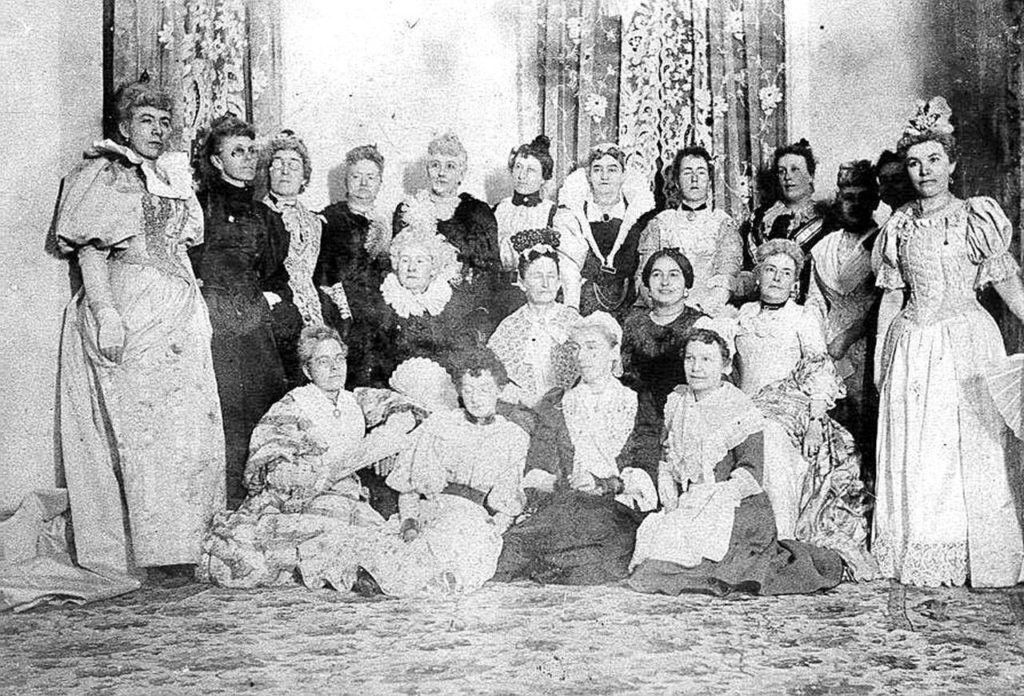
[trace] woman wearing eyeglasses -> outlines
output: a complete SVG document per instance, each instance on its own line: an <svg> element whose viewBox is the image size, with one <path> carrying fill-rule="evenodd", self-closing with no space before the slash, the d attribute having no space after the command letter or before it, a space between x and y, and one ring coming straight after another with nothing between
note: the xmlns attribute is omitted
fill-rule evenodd
<svg viewBox="0 0 1024 696"><path fill-rule="evenodd" d="M296 348L299 333L303 327L328 325L345 327L346 322L332 314L337 312L335 303L314 285L313 277L320 251L322 230L321 218L307 208L299 198L309 181L312 169L310 155L302 139L289 130L282 130L267 143L261 156L260 175L267 182L268 192L258 207L264 212L270 238L289 240L284 265L288 275L288 286L292 293L292 302L283 301L272 308L278 347L289 383L295 386L303 381Z"/></svg>
<svg viewBox="0 0 1024 696"><path fill-rule="evenodd" d="M225 434L228 507L237 508L246 496L243 476L252 430L267 409L286 392L285 375L274 334L271 307L292 296L284 263L289 239L269 235L265 217L254 207L252 183L256 175L257 151L252 126L231 115L214 120L203 147L201 164L205 175L205 188L198 198L204 211L205 231L204 243L188 250L195 274L201 283L213 330L212 351Z"/></svg>

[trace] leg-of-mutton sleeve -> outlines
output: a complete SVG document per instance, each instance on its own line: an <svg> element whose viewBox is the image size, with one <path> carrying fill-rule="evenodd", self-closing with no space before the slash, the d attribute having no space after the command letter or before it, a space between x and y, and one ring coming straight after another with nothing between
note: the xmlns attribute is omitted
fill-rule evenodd
<svg viewBox="0 0 1024 696"><path fill-rule="evenodd" d="M989 197L974 197L967 200L967 230L966 237L971 262L979 266L974 286L978 291L991 283L996 283L1020 272L1019 265L1008 249L1012 235L1012 225L998 203Z"/></svg>

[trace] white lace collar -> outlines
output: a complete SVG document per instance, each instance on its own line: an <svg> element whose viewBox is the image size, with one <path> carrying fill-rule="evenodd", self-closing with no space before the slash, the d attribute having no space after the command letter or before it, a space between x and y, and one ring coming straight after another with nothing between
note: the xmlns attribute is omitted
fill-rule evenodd
<svg viewBox="0 0 1024 696"><path fill-rule="evenodd" d="M434 279L422 293L414 293L402 286L394 272L388 274L380 288L385 302L402 318L427 315L438 316L445 308L452 297L452 286L441 276Z"/></svg>

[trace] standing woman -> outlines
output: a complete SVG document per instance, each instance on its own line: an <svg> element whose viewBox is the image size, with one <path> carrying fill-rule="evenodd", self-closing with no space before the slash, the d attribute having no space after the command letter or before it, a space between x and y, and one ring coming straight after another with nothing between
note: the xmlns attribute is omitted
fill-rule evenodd
<svg viewBox="0 0 1024 696"><path fill-rule="evenodd" d="M1024 296L1017 263L1008 250L1013 228L996 202L987 197L959 199L948 190L958 157L950 110L940 96L920 106L897 144L918 198L898 209L883 228L876 247L881 259L877 282L884 292L879 315L876 362L880 385L877 500L874 521L874 548L883 574L902 584L989 587L1012 586L1021 580L1024 551L1014 498L1017 463L1012 459L1008 434L982 377L987 363L1004 356L1002 338L994 320L977 301L976 292L991 283L1017 318L1024 317ZM905 626L906 613L898 612L894 619ZM894 588L896 600L902 600L901 588Z"/></svg>
<svg viewBox="0 0 1024 696"><path fill-rule="evenodd" d="M554 161L550 153L550 141L545 135L539 135L532 141L512 150L508 165L514 189L513 195L500 201L494 209L498 227L498 239L502 265L502 289L509 300L504 309L509 312L520 307L523 301L519 273L520 255L512 241L517 234L529 230L556 229L559 237L558 253L562 257L559 266L561 285L565 305L578 309L580 296L580 268L587 253L587 244L583 236L581 221L568 209L543 198L542 188L553 176Z"/></svg>
<svg viewBox="0 0 1024 696"><path fill-rule="evenodd" d="M202 151L207 186L200 198L206 222L205 242L190 249L189 255L209 310L213 333L212 351L224 425L227 465L227 492L229 508L236 509L247 496L243 480L251 433L261 416L286 392L286 380L273 331L271 307L291 295L284 263L289 240L271 240L264 217L255 209L251 184L256 174L257 150L252 126L228 114L213 121Z"/></svg>
<svg viewBox="0 0 1024 696"><path fill-rule="evenodd" d="M585 316L595 311L610 312L620 324L629 313L636 298L634 278L639 264L638 247L640 233L647 224L654 200L645 180L626 172L627 153L615 144L603 144L593 147L579 169L568 177L560 192L560 201L574 211L583 222L583 235L588 247L582 266L583 283L580 302L580 313Z"/></svg>
<svg viewBox="0 0 1024 696"><path fill-rule="evenodd" d="M376 301L379 287L389 268L389 251L392 235L390 220L386 223L375 208L375 202L382 185L384 158L374 145L364 145L351 149L345 156L345 198L330 205L320 212L324 225L319 257L314 274L314 283L329 299L325 306L325 318L343 337L352 335L348 341L352 356L351 365L360 365L364 361L362 350L374 330L380 303Z"/></svg>
<svg viewBox="0 0 1024 696"><path fill-rule="evenodd" d="M289 383L294 386L304 381L298 353L299 334L304 327L322 327L331 306L313 284L313 276L320 250L322 230L322 220L301 202L299 195L308 183L312 172L310 156L304 142L290 130L281 130L266 146L261 164L262 175L266 177L268 192L260 204L265 216L270 239L289 239L284 265L293 302L280 302L273 310L276 314L278 347Z"/></svg>
<svg viewBox="0 0 1024 696"><path fill-rule="evenodd" d="M433 219L437 225L437 232L456 248L462 268L462 279L485 304L490 304L497 289L501 261L498 249L497 224L493 213L488 205L467 193L458 193L466 173L468 154L457 136L449 132L435 139L428 145L426 170L430 187L406 199L395 209L392 231L396 234L416 220Z"/></svg>
<svg viewBox="0 0 1024 696"><path fill-rule="evenodd" d="M221 422L210 350L211 325L185 250L203 241L203 216L193 192L191 171L183 153L164 153L171 130L171 99L147 83L124 86L117 97L119 142L108 140L97 143L66 181L56 220L56 232L61 251L75 258L82 272L83 288L72 300L65 313L60 360L58 417L61 431L61 452L74 525L78 564L109 578L126 580L125 590L138 585L126 576L137 567L148 568L151 580L175 585L188 580L200 555L202 537L212 517L224 504L224 455Z"/></svg>

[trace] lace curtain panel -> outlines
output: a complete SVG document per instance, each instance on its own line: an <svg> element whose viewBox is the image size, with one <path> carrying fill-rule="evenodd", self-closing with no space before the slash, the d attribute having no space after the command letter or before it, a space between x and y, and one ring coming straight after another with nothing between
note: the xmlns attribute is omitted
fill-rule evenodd
<svg viewBox="0 0 1024 696"><path fill-rule="evenodd" d="M230 112L253 122L258 132L267 132L278 127L281 113L281 57L279 0L105 0L112 5L112 88L137 79L144 71L174 99L174 143L184 149L194 145L197 134L217 116Z"/></svg>
<svg viewBox="0 0 1024 696"><path fill-rule="evenodd" d="M715 196L717 205L740 216L758 201L758 175L775 147L786 140L783 0L641 0L620 2L591 0L520 0L518 13L520 66L521 134L542 131L552 138L558 180L573 168L593 144L615 140L637 153L631 164L644 170L663 198L662 172L678 149L692 143L703 145L715 156Z"/></svg>

